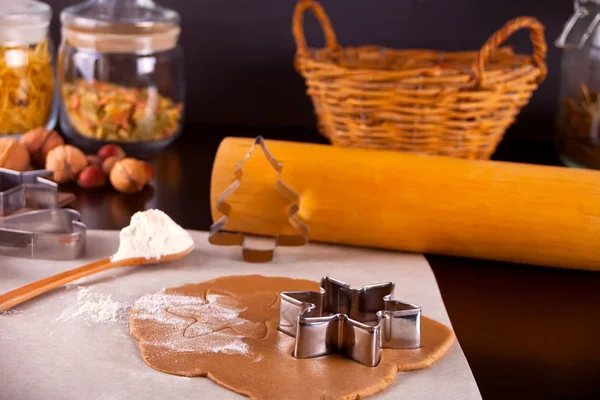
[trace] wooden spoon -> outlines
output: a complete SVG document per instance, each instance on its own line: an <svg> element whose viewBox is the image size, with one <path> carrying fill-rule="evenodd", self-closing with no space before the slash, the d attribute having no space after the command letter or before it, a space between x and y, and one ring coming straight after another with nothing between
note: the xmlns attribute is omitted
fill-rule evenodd
<svg viewBox="0 0 600 400"><path fill-rule="evenodd" d="M134 266L163 263L177 260L187 255L193 250L193 245L190 248L182 252L164 256L157 259L135 258L130 258L112 262L110 258L102 259L84 266L63 272L15 289L0 296L0 311L4 311L46 292L64 285L75 280L103 271L118 267L127 266Z"/></svg>

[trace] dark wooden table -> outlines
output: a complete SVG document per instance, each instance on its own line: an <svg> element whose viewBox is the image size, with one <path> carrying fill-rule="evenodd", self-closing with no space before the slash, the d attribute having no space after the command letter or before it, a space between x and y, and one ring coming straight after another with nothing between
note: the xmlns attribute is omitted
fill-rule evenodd
<svg viewBox="0 0 600 400"><path fill-rule="evenodd" d="M507 399L520 398L561 399L600 398L600 273L564 270L433 255L426 255L436 277L453 325L484 399ZM267 138L325 143L314 131L308 129L189 126L176 143L159 154L147 159L156 167L157 178L152 188L147 188L141 195L124 195L107 188L95 191L83 191L68 186L79 196L74 207L81 212L83 221L92 229L120 229L128 224L132 213L143 209L156 208L164 210L177 222L188 229L207 230L211 223L209 199L210 177L213 159L218 145L224 136L255 136L260 133ZM552 143L536 141L508 141L501 144L494 159L545 164L558 164Z"/></svg>

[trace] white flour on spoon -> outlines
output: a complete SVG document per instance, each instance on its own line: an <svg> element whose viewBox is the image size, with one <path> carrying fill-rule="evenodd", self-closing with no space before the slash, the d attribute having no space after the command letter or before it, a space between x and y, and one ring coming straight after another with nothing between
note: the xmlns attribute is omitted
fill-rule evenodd
<svg viewBox="0 0 600 400"><path fill-rule="evenodd" d="M111 261L118 261L131 258L157 259L164 256L183 252L194 246L194 242L190 234L180 226L173 221L167 214L159 210L153 209L141 212L138 212L132 216L130 225L122 229L120 233L120 242L118 250L111 258Z"/></svg>

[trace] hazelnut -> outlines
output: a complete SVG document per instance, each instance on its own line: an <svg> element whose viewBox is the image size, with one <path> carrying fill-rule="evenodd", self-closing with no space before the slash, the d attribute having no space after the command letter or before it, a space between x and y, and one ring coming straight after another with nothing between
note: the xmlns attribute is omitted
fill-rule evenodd
<svg viewBox="0 0 600 400"><path fill-rule="evenodd" d="M79 186L90 189L104 186L106 183L106 175L101 167L90 165L83 170L79 175L77 182Z"/></svg>
<svg viewBox="0 0 600 400"><path fill-rule="evenodd" d="M20 143L26 147L30 154L33 161L38 165L44 165L47 154L56 147L65 144L63 139L55 130L47 130L41 127L32 130L24 134L21 138Z"/></svg>
<svg viewBox="0 0 600 400"><path fill-rule="evenodd" d="M63 145L55 148L48 153L46 161L46 169L54 170L53 180L60 183L74 180L81 171L88 165L88 161L84 153L76 147L69 145Z"/></svg>
<svg viewBox="0 0 600 400"><path fill-rule="evenodd" d="M29 168L30 162L30 155L26 147L14 139L6 138L0 138L0 167L20 171L25 171Z"/></svg>
<svg viewBox="0 0 600 400"><path fill-rule="evenodd" d="M140 162L144 167L146 171L147 177L147 183L148 183L152 182L155 176L155 172L153 168L149 163L144 161L140 161Z"/></svg>
<svg viewBox="0 0 600 400"><path fill-rule="evenodd" d="M115 189L124 193L133 193L140 192L144 187L148 181L146 170L140 161L132 158L125 158L116 162L110 173L110 180Z"/></svg>
<svg viewBox="0 0 600 400"><path fill-rule="evenodd" d="M125 158L126 155L123 149L119 146L115 144L108 144L104 146L98 151L98 155L102 160L103 161L110 157L116 157L117 159L121 159Z"/></svg>
<svg viewBox="0 0 600 400"><path fill-rule="evenodd" d="M102 164L102 167L105 173L108 175L114 166L115 164L119 159L116 157L109 157L105 159Z"/></svg>
<svg viewBox="0 0 600 400"><path fill-rule="evenodd" d="M89 166L95 166L101 168L102 168L102 161L98 156L94 155L87 155L86 157Z"/></svg>

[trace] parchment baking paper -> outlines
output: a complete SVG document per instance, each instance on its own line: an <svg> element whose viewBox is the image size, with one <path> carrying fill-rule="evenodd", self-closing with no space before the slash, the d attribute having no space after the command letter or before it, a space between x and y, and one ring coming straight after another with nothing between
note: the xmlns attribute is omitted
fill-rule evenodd
<svg viewBox="0 0 600 400"><path fill-rule="evenodd" d="M450 322L432 271L423 256L352 248L310 244L300 248L279 248L275 260L268 264L249 264L241 261L241 248L217 247L208 244L206 232L191 232L197 244L194 252L185 259L168 265L122 268L89 277L81 284L55 290L21 305L0 317L0 400L63 399L240 399L244 397L229 391L204 378L185 378L161 373L146 366L140 357L135 340L129 336L127 323L92 323L81 318L60 319L61 315L72 315L77 309L77 295L81 287L89 288L89 293L108 294L117 302L131 304L140 296L168 287L176 287L186 283L199 282L227 275L261 274L267 276L285 276L318 281L323 275L330 275L356 286L385 281L396 282L395 297L422 305L424 314L450 326ZM369 398L376 399L481 399L478 388L460 346L457 341L446 356L431 367L423 370L398 373L394 383L388 389ZM113 254L118 246L118 231L92 231L88 232L86 259L67 262L28 260L0 256L0 292L4 292L33 281Z"/></svg>

